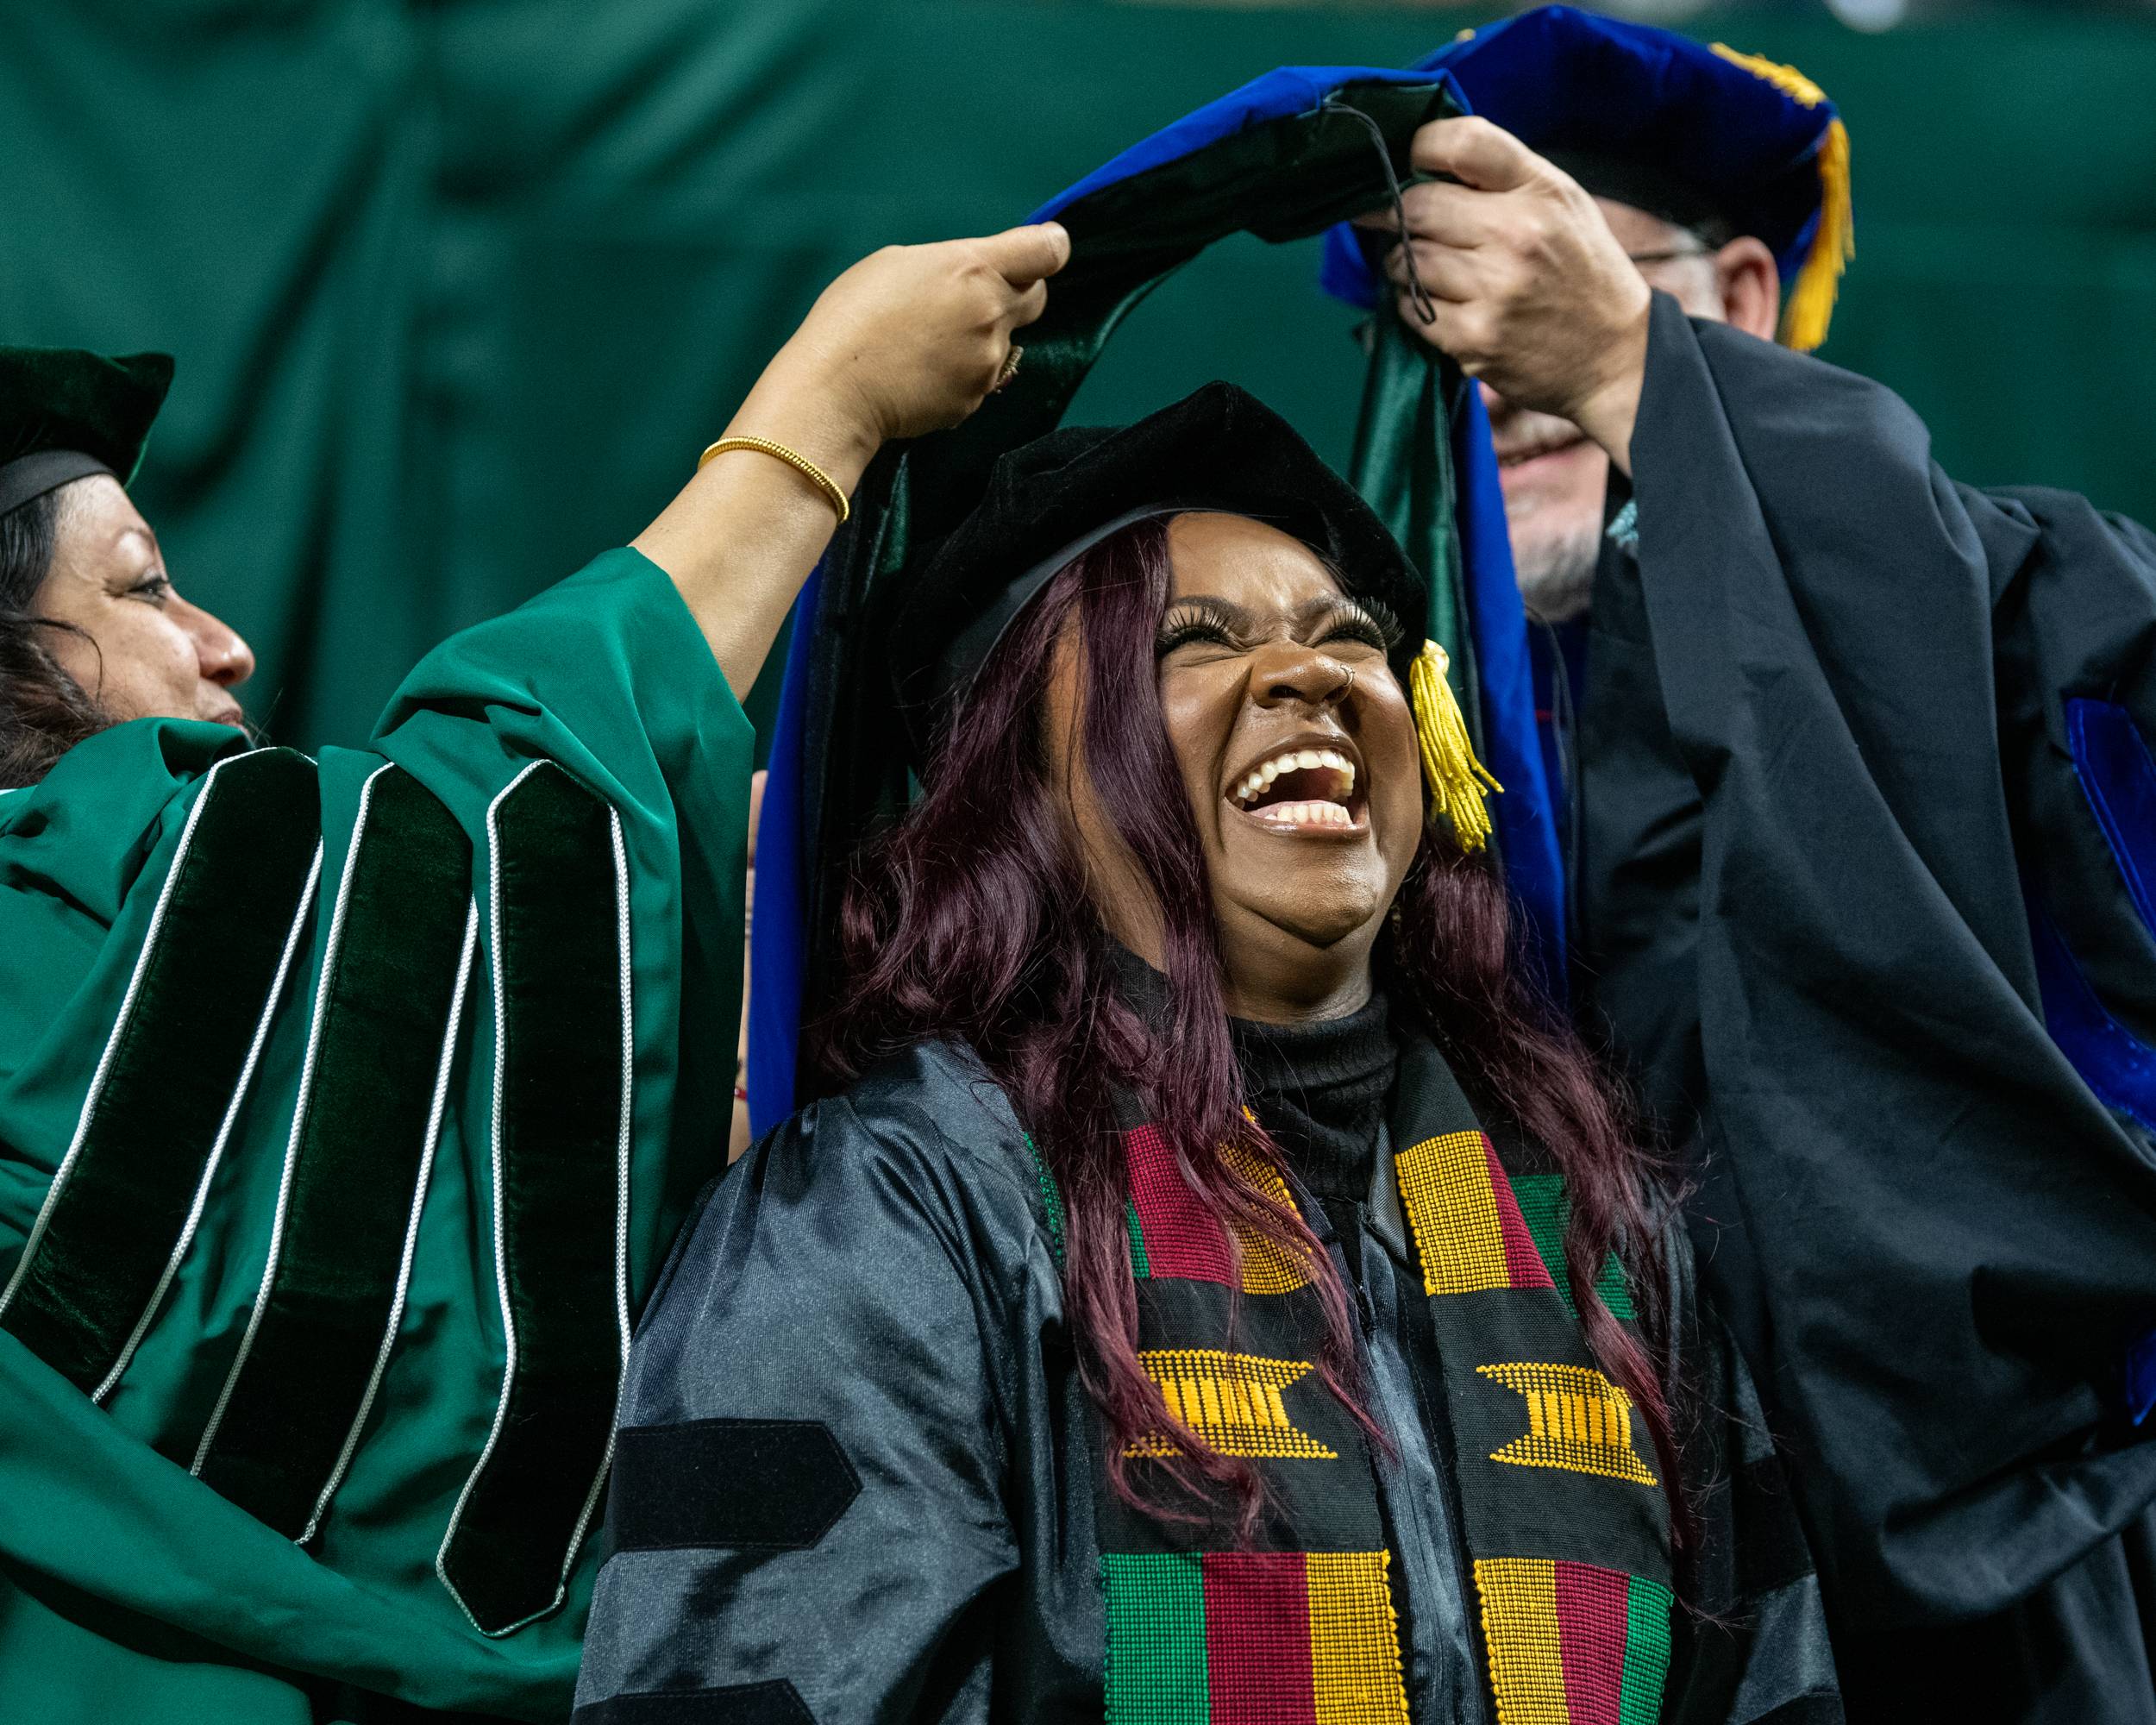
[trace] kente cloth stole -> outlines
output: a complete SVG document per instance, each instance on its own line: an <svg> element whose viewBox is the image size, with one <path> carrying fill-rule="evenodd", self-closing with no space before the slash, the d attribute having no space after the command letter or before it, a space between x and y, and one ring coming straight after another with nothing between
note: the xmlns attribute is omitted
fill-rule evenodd
<svg viewBox="0 0 2156 1725"><path fill-rule="evenodd" d="M1137 1281L1140 1359L1175 1415L1223 1452L1250 1458L1264 1474L1269 1502L1247 1546L1215 1508L1186 1521L1141 1515L1112 1494L1096 1456L1107 1725L1400 1725L1407 1714L1388 1550L1372 1458L1361 1429L1316 1371L1323 1316L1302 1265L1255 1236L1232 1241L1190 1194L1159 1131L1140 1123L1125 1130L1131 1256ZM1432 1312L1490 1698L1499 1725L1648 1725L1658 1716L1670 1653L1670 1565L1666 1502L1649 1435L1628 1396L1596 1367L1572 1311L1561 1250L1564 1200L1557 1175L1505 1165L1441 1055L1420 1038L1404 1038L1390 1120L1400 1195ZM1624 1320L1633 1310L1614 1257L1597 1289ZM1137 1465L1176 1441L1165 1432L1132 1449ZM1061 1205L1044 1179L1052 1228Z"/></svg>

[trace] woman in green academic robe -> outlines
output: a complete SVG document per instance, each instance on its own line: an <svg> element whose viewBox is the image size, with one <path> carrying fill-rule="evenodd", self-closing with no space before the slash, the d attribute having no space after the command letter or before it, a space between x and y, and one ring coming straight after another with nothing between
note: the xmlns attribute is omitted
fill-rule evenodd
<svg viewBox="0 0 2156 1725"><path fill-rule="evenodd" d="M692 1192L723 1164L732 1098L726 1060L739 1003L742 868L752 733L737 704L880 443L958 422L996 385L1069 246L1054 226L874 254L837 279L766 371L693 481L640 536L520 609L447 642L411 674L365 747L306 756L250 744L233 693L252 666L239 637L180 598L123 487L171 375L168 360L0 348L0 1690L9 1718L254 1724L411 1716L405 1704L543 1720L568 1710L629 1327Z"/></svg>

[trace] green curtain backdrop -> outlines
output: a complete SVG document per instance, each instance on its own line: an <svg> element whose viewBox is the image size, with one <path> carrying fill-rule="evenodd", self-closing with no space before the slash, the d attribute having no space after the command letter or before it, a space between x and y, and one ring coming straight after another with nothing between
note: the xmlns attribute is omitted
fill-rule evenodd
<svg viewBox="0 0 2156 1725"><path fill-rule="evenodd" d="M137 491L185 589L243 629L263 661L250 706L281 738L307 745L360 733L401 674L443 634L515 602L633 533L663 501L828 276L871 247L1001 226L1140 134L1283 61L1403 63L1484 15L1467 10L1259 11L901 0L0 0L0 340L175 351L180 376ZM2061 483L2156 519L2156 470L2147 437L2156 373L2156 22L2028 15L1859 37L1823 18L1729 21L1735 45L1800 64L1841 101L1854 135L1859 254L1827 356L1893 383L1928 417L1949 467L1973 480ZM1081 417L1133 415L1213 376L1232 376L1275 401L1335 458L1344 458L1360 372L1348 313L1316 295L1313 250L1248 244L1202 259L1134 318L1079 401Z"/></svg>

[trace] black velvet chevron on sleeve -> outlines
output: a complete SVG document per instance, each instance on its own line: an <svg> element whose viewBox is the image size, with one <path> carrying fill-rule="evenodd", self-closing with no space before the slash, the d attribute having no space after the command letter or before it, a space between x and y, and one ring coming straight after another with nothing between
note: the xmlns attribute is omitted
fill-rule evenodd
<svg viewBox="0 0 2156 1725"><path fill-rule="evenodd" d="M194 1469L211 1487L291 1539L311 1537L348 1462L392 1347L441 1118L441 1101L470 962L471 844L455 819L409 773L386 766L369 780L342 881L310 1042L310 1055L285 1176L277 1245L241 1348Z"/></svg>
<svg viewBox="0 0 2156 1725"><path fill-rule="evenodd" d="M196 1198L213 1173L252 1070L260 1037L277 1007L311 901L321 830L315 763L291 750L268 750L229 757L213 767L188 819L103 1061L89 1088L75 1141L57 1174L0 1305L0 1324L86 1393L100 1397L114 1385L153 1319L188 1244Z"/></svg>
<svg viewBox="0 0 2156 1725"><path fill-rule="evenodd" d="M503 1634L558 1607L604 1482L627 1338L620 1235L630 1096L626 894L611 809L556 765L542 762L523 774L490 812L490 903L496 1021L495 1217L509 1359L490 1441L465 1488L437 1563L442 1578L482 1632Z"/></svg>

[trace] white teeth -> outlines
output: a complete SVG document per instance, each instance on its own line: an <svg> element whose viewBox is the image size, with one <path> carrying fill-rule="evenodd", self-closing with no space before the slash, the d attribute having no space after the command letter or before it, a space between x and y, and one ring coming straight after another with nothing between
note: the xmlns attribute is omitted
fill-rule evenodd
<svg viewBox="0 0 2156 1725"><path fill-rule="evenodd" d="M1354 824L1349 812L1340 804L1320 800L1306 800L1273 806L1258 812L1260 818L1270 824L1294 827L1326 825L1349 827Z"/></svg>
<svg viewBox="0 0 2156 1725"><path fill-rule="evenodd" d="M1357 775L1353 763L1340 751L1326 749L1288 750L1252 769L1232 792L1232 800L1244 805L1263 795L1282 774L1325 768L1341 774L1343 780L1338 794L1342 798L1353 794ZM1352 825L1352 819L1337 802L1314 802L1288 806L1297 808L1322 806L1334 808L1338 813L1338 824Z"/></svg>

